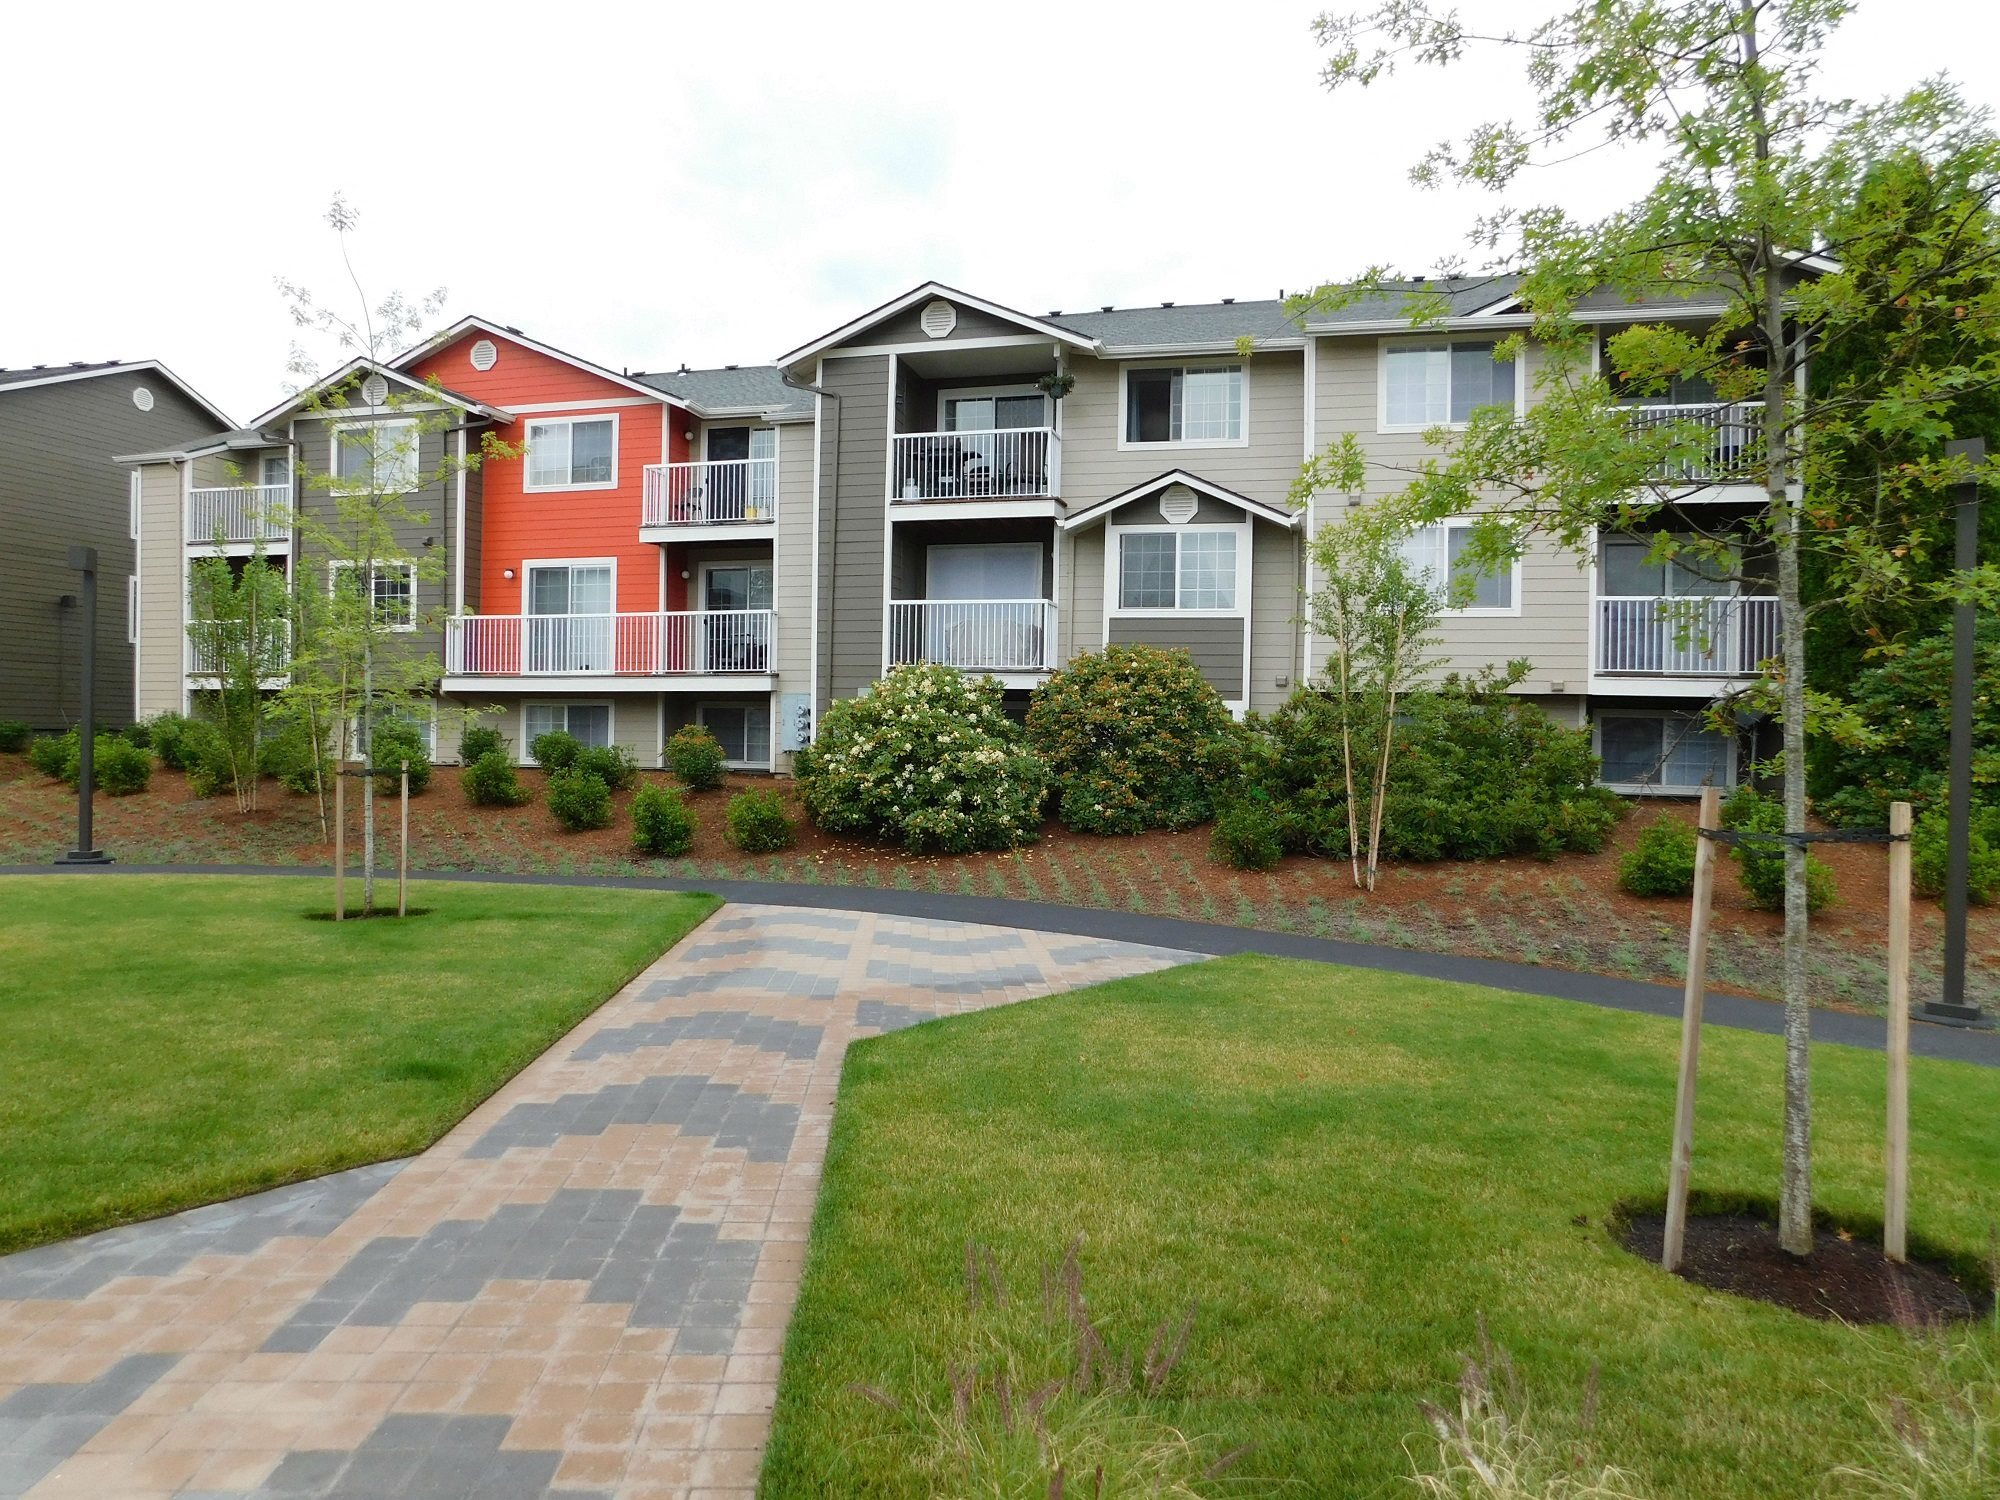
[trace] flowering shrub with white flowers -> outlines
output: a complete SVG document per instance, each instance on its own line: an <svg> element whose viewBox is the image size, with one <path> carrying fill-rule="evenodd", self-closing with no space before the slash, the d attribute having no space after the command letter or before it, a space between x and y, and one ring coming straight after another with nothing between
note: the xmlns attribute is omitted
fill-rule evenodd
<svg viewBox="0 0 2000 1500"><path fill-rule="evenodd" d="M806 810L820 830L833 834L899 843L913 853L953 853L1014 847L1035 840L1049 783L1047 768L1027 747L1022 729L1002 712L1000 683L991 678L972 678L944 665L912 665L895 668L858 698L835 700L825 711L813 743L794 756L794 770Z"/></svg>

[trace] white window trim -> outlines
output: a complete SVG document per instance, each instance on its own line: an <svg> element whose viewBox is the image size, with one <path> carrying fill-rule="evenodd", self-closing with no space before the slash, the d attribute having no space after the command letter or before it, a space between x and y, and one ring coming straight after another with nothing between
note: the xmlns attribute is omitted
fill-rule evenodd
<svg viewBox="0 0 2000 1500"><path fill-rule="evenodd" d="M1252 420L1252 390L1251 361L1239 357L1228 359L1186 358L1120 362L1117 406L1115 414L1117 447L1119 451L1149 452L1245 447L1249 445ZM1170 440L1158 442L1136 442L1128 439L1129 409L1128 375L1131 370L1228 368L1232 366L1240 370L1242 386L1242 422L1240 435L1233 439Z"/></svg>
<svg viewBox="0 0 2000 1500"><path fill-rule="evenodd" d="M127 634L128 644L137 645L139 637L139 579L137 573L128 575L126 595L127 601Z"/></svg>
<svg viewBox="0 0 2000 1500"><path fill-rule="evenodd" d="M564 710L564 728L567 733L568 711L575 707L604 708L607 713L607 745L618 746L616 723L616 702L611 699L562 699L552 700L531 698L522 700L520 711L520 748L521 764L528 766L539 766L530 749L532 737L528 731L528 714L531 706L560 707Z"/></svg>
<svg viewBox="0 0 2000 1500"><path fill-rule="evenodd" d="M757 713L756 703L740 703L719 699L702 699L695 703L695 724L707 729L707 712L712 707L721 707L726 704L732 710L740 706L747 715ZM724 766L740 770L769 770L772 766L772 759L776 752L774 743L767 738L767 755L764 761L743 760L728 758L725 753ZM769 707L767 703L763 710L769 735Z"/></svg>
<svg viewBox="0 0 2000 1500"><path fill-rule="evenodd" d="M1389 355L1393 350L1449 347L1463 343L1500 343L1506 336L1473 338L1441 334L1437 336L1385 337L1378 342L1378 393L1377 432L1381 434L1418 434L1435 429L1463 431L1467 423L1447 420L1409 424L1390 422L1388 411L1388 373ZM1514 411L1518 418L1526 409L1526 375L1524 358L1517 357L1514 363ZM1446 411L1450 409L1449 387L1447 387Z"/></svg>
<svg viewBox="0 0 2000 1500"><path fill-rule="evenodd" d="M380 493L408 494L420 491L425 483L421 458L422 434L419 421L410 416L391 416L372 421L333 421L329 456L332 478L342 484L355 482L340 472L341 436L343 432L401 426L415 429L411 446L405 451L410 471L410 484L399 490L381 489Z"/></svg>
<svg viewBox="0 0 2000 1500"><path fill-rule="evenodd" d="M371 566L371 575L394 569L403 571L407 576L409 585L410 617L406 623L389 623L385 628L391 633L414 633L417 628L417 565L414 560L377 562ZM350 560L329 560L328 565L328 595L335 593L340 572L353 570L358 566ZM372 577L369 595L372 608L373 593Z"/></svg>
<svg viewBox="0 0 2000 1500"><path fill-rule="evenodd" d="M1450 580L1448 576L1443 579L1446 601L1441 613L1450 618L1516 618L1521 616L1523 599L1523 558L1517 555L1512 562L1510 590L1511 605L1500 607L1473 605L1457 606L1450 603ZM1475 524L1475 517L1451 517L1417 529L1420 531L1439 529L1448 532L1451 528L1468 529ZM1448 568L1449 541L1447 535L1443 558Z"/></svg>
<svg viewBox="0 0 2000 1500"><path fill-rule="evenodd" d="M934 415L935 431L945 431L946 401L1004 397L1041 396L1043 421L1030 430L1045 430L1052 426L1051 402L1048 394L1032 383L980 387L946 388L938 390Z"/></svg>
<svg viewBox="0 0 2000 1500"><path fill-rule="evenodd" d="M1105 593L1107 618L1246 618L1250 611L1251 554L1253 545L1252 525L1248 520L1238 523L1214 523L1106 525ZM1123 536L1134 534L1165 534L1177 536L1228 531L1236 535L1235 606L1228 608L1192 608L1124 607L1120 602L1120 568ZM1174 573L1177 600L1180 592L1179 548L1177 543Z"/></svg>
<svg viewBox="0 0 2000 1500"><path fill-rule="evenodd" d="M1592 750L1600 762L1600 776L1602 769L1602 724L1606 719L1691 720L1699 718L1699 710L1596 708L1591 715ZM1650 784L1602 781L1602 785L1622 795L1635 796L1689 797L1699 795L1704 788L1700 785ZM1717 789L1725 794L1740 783L1739 736L1725 733L1724 737L1726 757L1724 780Z"/></svg>
<svg viewBox="0 0 2000 1500"><path fill-rule="evenodd" d="M142 477L140 469L135 468L130 471L129 484L129 535L131 540L138 541L140 533L140 522L142 495Z"/></svg>
<svg viewBox="0 0 2000 1500"><path fill-rule="evenodd" d="M531 583L532 570L539 568L607 567L610 571L610 616L615 617L618 613L618 561L616 557L604 557L550 558L526 559L519 565L520 599L519 613L524 617L530 615ZM600 618L603 616L582 616L586 618Z"/></svg>
<svg viewBox="0 0 2000 1500"><path fill-rule="evenodd" d="M522 489L525 494L559 493L612 490L619 486L620 434L619 413L615 411L579 412L572 416L553 417L533 416L523 424ZM605 482L553 484L537 484L530 482L533 433L537 427L573 427L577 423L609 421L612 428L611 457L611 479ZM572 473L574 464L572 439Z"/></svg>

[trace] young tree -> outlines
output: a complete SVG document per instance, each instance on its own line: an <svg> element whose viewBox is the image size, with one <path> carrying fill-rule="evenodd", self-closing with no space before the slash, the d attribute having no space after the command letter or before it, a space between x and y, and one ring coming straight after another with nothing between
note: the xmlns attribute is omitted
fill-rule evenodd
<svg viewBox="0 0 2000 1500"><path fill-rule="evenodd" d="M1839 521L1839 504L1815 491L1811 432L1822 422L1936 424L1950 395L2000 376L1990 351L1930 370L1857 369L1838 395L1806 400L1805 374L1814 348L1833 346L1900 296L1928 297L1953 257L1949 222L1918 231L1936 250L1884 281L1863 281L1841 266L1838 230L1873 166L1906 151L1928 159L1969 140L1988 150L1982 121L1938 82L1874 107L1827 99L1814 92L1817 56L1848 7L1843 0L1578 0L1529 33L1482 35L1452 14L1396 0L1368 13L1320 16L1315 31L1332 52L1324 77L1330 88L1375 85L1404 63L1453 64L1483 43L1522 56L1536 100L1531 119L1480 126L1464 143L1439 146L1416 166L1417 181L1507 188L1524 168L1609 143L1659 151L1658 181L1637 202L1598 221L1580 221L1558 206L1503 210L1477 225L1474 241L1516 271L1537 354L1534 399L1522 416L1498 407L1476 411L1462 432L1432 434L1443 454L1416 466L1391 507L1408 525L1477 512L1472 555L1494 563L1516 554L1534 531L1581 555L1600 529L1629 531L1659 516L1668 502L1658 477L1709 452L1713 436L1685 420L1643 425L1614 407L1615 387L1595 366L1596 324L1581 317L1586 297L1609 290L1634 299L1680 298L1718 309L1699 330L1671 320L1627 329L1608 340L1609 363L1627 389L1660 390L1677 375L1706 377L1719 399L1753 404L1756 436L1737 457L1739 477L1764 497L1746 535L1655 544L1717 569L1740 569L1745 547L1763 547L1773 560L1780 634L1758 700L1779 718L1786 832L1784 941L1785 1071L1780 1240L1794 1255L1812 1250L1807 935L1805 746L1809 717L1834 706L1808 689L1803 558ZM1380 272L1301 298L1301 312L1384 293ZM1325 466L1353 479L1366 462L1351 440L1326 455ZM1415 297L1409 312L1417 327L1438 319L1437 299ZM1853 556L1872 562L1879 546L1854 539ZM1517 335L1500 352L1518 355L1529 340ZM1933 466L1940 485L1962 477Z"/></svg>
<svg viewBox="0 0 2000 1500"><path fill-rule="evenodd" d="M232 790L239 812L254 811L258 805L259 761L269 700L269 685L286 672L290 648L289 593L283 572L271 567L261 538L247 557L235 559L219 554L198 558L190 568L188 632L197 673L214 676L216 685L209 697L214 722L227 758Z"/></svg>

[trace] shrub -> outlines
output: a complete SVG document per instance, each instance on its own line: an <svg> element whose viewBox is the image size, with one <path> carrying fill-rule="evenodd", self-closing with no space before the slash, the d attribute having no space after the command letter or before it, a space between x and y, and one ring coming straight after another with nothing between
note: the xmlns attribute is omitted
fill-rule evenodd
<svg viewBox="0 0 2000 1500"><path fill-rule="evenodd" d="M151 745L151 728L144 720L136 721L119 731L119 735L127 744L140 749L148 749Z"/></svg>
<svg viewBox="0 0 2000 1500"><path fill-rule="evenodd" d="M0 720L0 752L9 753L19 753L27 748L32 736L31 728L26 722L15 720Z"/></svg>
<svg viewBox="0 0 2000 1500"><path fill-rule="evenodd" d="M633 800L634 847L642 853L662 857L672 857L686 854L692 846L696 821L675 789L652 784L640 788Z"/></svg>
<svg viewBox="0 0 2000 1500"><path fill-rule="evenodd" d="M664 756L668 767L681 784L692 790L711 790L721 785L725 768L725 753L716 738L704 725L692 724L677 730L664 747Z"/></svg>
<svg viewBox="0 0 2000 1500"><path fill-rule="evenodd" d="M781 796L774 790L762 789L744 791L731 799L725 812L726 835L732 846L747 854L773 853L791 847L795 840L795 832Z"/></svg>
<svg viewBox="0 0 2000 1500"><path fill-rule="evenodd" d="M1971 821L1968 899L1972 904L1991 905L2000 902L2000 806L1973 807ZM1917 818L1912 839L1912 876L1916 890L1928 898L1943 898L1947 882L1949 817L1945 809L1939 806Z"/></svg>
<svg viewBox="0 0 2000 1500"><path fill-rule="evenodd" d="M181 740L180 754L184 763L190 789L198 798L216 796L233 789L234 779L227 746L219 730L205 721L191 720L186 724Z"/></svg>
<svg viewBox="0 0 2000 1500"><path fill-rule="evenodd" d="M286 722L259 750L260 770L275 777L289 790L298 795L312 795L323 788L331 791L333 766L324 744L316 744L304 721Z"/></svg>
<svg viewBox="0 0 2000 1500"><path fill-rule="evenodd" d="M94 743L93 770L94 787L112 796L125 796L144 792L149 788L153 759L148 751L132 744L121 735L98 735Z"/></svg>
<svg viewBox="0 0 2000 1500"><path fill-rule="evenodd" d="M629 789L637 778L637 767L631 755L620 745L582 748L571 763L571 769L580 770L595 776L614 792Z"/></svg>
<svg viewBox="0 0 2000 1500"><path fill-rule="evenodd" d="M40 774L51 779L64 780L70 779L68 767L77 759L78 732L73 729L59 736L44 736L36 738L29 747L28 754L29 763Z"/></svg>
<svg viewBox="0 0 2000 1500"><path fill-rule="evenodd" d="M516 769L504 749L490 749L467 765L461 774L461 784L469 801L480 806L519 806L530 800L531 794L520 782Z"/></svg>
<svg viewBox="0 0 2000 1500"><path fill-rule="evenodd" d="M1785 862L1784 845L1775 839L1756 839L1737 845L1731 852L1739 864L1743 887L1751 905L1761 910L1782 911L1784 907ZM1737 788L1723 804L1724 827L1746 833L1782 833L1785 823L1782 805L1746 784ZM1837 886L1831 869L1809 853L1806 864L1808 911L1817 912L1836 900Z"/></svg>
<svg viewBox="0 0 2000 1500"><path fill-rule="evenodd" d="M547 786L547 800L551 812L561 826L572 832L605 828L611 823L612 805L610 789L595 775L570 768L551 773Z"/></svg>
<svg viewBox="0 0 2000 1500"><path fill-rule="evenodd" d="M1214 858L1238 870L1262 871L1274 868L1281 860L1284 850L1280 820L1269 805L1258 797L1244 797L1225 806L1216 818L1211 837L1211 853Z"/></svg>
<svg viewBox="0 0 2000 1500"><path fill-rule="evenodd" d="M825 711L815 742L795 756L794 767L806 811L822 829L835 834L898 842L914 853L953 853L1018 846L1035 840L1049 782L1046 767L1026 746L1022 729L1003 713L1001 685L991 677L973 679L945 665L898 666L862 696L834 701Z"/></svg>
<svg viewBox="0 0 2000 1500"><path fill-rule="evenodd" d="M187 745L188 730L198 722L176 712L164 712L147 721L152 748L162 764L172 769L184 771L190 769L190 757Z"/></svg>
<svg viewBox="0 0 2000 1500"><path fill-rule="evenodd" d="M552 773L568 769L584 748L580 742L566 731L552 730L536 736L530 742L530 755L541 768Z"/></svg>
<svg viewBox="0 0 2000 1500"><path fill-rule="evenodd" d="M458 753L461 763L469 766L490 752L506 752L507 742L498 730L493 727L467 723L459 739Z"/></svg>
<svg viewBox="0 0 2000 1500"><path fill-rule="evenodd" d="M1680 820L1663 815L1641 831L1634 847L1622 857L1619 868L1619 888L1638 896L1686 896L1692 892L1698 837L1692 826Z"/></svg>
<svg viewBox="0 0 2000 1500"><path fill-rule="evenodd" d="M1057 818L1070 830L1098 834L1131 834L1154 828L1185 828L1207 821L1214 813L1210 758L1215 744L1232 733L1235 721L1187 652L1142 645L1114 645L1076 659L1033 693L1026 721L1029 743L1046 764L1053 779Z"/></svg>
<svg viewBox="0 0 2000 1500"><path fill-rule="evenodd" d="M395 774L403 761L408 760L409 788L412 796L421 794L429 785L433 772L433 766L421 732L417 727L401 719L385 718L375 723L370 742L371 768L378 772L390 773L382 784L392 795L397 789Z"/></svg>

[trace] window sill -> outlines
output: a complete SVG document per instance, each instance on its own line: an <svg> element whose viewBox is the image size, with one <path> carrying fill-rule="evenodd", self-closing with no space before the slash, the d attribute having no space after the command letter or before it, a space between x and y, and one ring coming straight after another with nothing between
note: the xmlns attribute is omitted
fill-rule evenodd
<svg viewBox="0 0 2000 1500"><path fill-rule="evenodd" d="M1175 440L1152 442L1121 439L1117 443L1118 451L1142 452L1242 448L1250 446L1248 436L1231 439L1189 440Z"/></svg>
<svg viewBox="0 0 2000 1500"><path fill-rule="evenodd" d="M1224 609L1150 608L1112 606L1108 613L1115 618L1180 618L1245 619L1248 614L1247 609L1234 607Z"/></svg>
<svg viewBox="0 0 2000 1500"><path fill-rule="evenodd" d="M620 487L617 480L580 484L558 485L528 485L524 483L523 494L572 493L579 492L615 490Z"/></svg>

